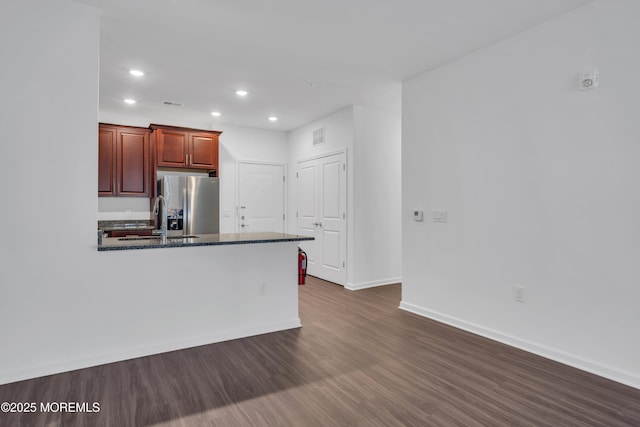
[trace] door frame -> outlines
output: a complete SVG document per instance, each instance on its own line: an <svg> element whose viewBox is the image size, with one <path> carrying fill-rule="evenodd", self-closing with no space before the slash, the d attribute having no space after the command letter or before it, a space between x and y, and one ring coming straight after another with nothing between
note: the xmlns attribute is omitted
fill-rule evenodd
<svg viewBox="0 0 640 427"><path fill-rule="evenodd" d="M344 154L346 167L346 173L345 192L346 204L345 209L346 213L345 230L346 237L345 242L345 252L346 256L345 267L345 283L339 285L346 287L349 282L349 271L351 262L353 258L349 251L350 245L350 233L349 235L351 217L350 202L349 196L350 196L349 188L350 182L349 176L351 172L349 162L348 147L344 148L317 154L307 157L296 159L296 174L298 173L300 163L308 161L315 160L336 155ZM295 221L296 234L298 231L298 219L297 215L298 209L297 203L298 195L298 187L296 182L296 216Z"/></svg>
<svg viewBox="0 0 640 427"><path fill-rule="evenodd" d="M236 160L235 165L235 178L236 182L235 189L235 216L234 221L236 233L240 233L239 226L240 222L239 217L240 177L240 164L246 164L268 166L282 166L284 175L283 190L283 212L285 216L283 223L283 229L284 233L288 233L288 217L287 219L288 211L288 167L287 163L277 162L271 162L247 160Z"/></svg>
<svg viewBox="0 0 640 427"><path fill-rule="evenodd" d="M320 154L316 154L312 156L300 158L301 159L296 159L296 164L307 161L321 159L319 158L334 156L332 155L344 154L345 156L345 160L347 163L347 167L348 165L348 151L347 147L342 149L336 150Z"/></svg>

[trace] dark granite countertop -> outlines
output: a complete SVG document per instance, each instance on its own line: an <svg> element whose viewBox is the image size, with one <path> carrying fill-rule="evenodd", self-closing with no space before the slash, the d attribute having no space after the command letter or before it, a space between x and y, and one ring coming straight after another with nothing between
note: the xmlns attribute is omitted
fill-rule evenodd
<svg viewBox="0 0 640 427"><path fill-rule="evenodd" d="M314 237L268 232L261 233L243 233L209 234L197 235L197 237L185 238L176 238L172 237L168 238L166 243L162 243L159 237L155 237L120 238L116 237L110 238L103 238L102 243L97 246L98 251L106 251L179 247L207 246L216 245L244 244L267 243L295 241L303 241L314 240Z"/></svg>

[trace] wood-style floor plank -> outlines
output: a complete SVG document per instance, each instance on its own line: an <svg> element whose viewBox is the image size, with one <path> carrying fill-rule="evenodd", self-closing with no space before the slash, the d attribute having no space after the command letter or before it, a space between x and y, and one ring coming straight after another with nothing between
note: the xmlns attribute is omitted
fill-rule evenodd
<svg viewBox="0 0 640 427"><path fill-rule="evenodd" d="M97 413L70 413L0 414L0 426L310 426L608 426L640 426L640 391L445 325L399 310L400 284L352 292L309 276L306 285L300 287L300 314L304 328L231 341L136 359L0 386L0 402L99 402L101 411Z"/></svg>

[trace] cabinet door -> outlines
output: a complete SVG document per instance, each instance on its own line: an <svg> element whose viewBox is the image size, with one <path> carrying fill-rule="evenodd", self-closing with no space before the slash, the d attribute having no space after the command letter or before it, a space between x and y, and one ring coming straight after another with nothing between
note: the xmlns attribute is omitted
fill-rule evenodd
<svg viewBox="0 0 640 427"><path fill-rule="evenodd" d="M187 167L186 157L187 159L188 141L188 132L173 130L157 129L157 155L158 157L157 166L173 167Z"/></svg>
<svg viewBox="0 0 640 427"><path fill-rule="evenodd" d="M137 236L152 236L152 230L148 229L150 230L144 229L146 230L116 230L108 231L107 233L108 237L116 237Z"/></svg>
<svg viewBox="0 0 640 427"><path fill-rule="evenodd" d="M99 141L98 154L99 158L98 171L98 196L116 196L115 180L116 170L116 127L111 127L99 126Z"/></svg>
<svg viewBox="0 0 640 427"><path fill-rule="evenodd" d="M117 131L118 144L117 145L117 193L121 196L133 196L148 197L150 188L149 175L149 132L141 129L122 128Z"/></svg>
<svg viewBox="0 0 640 427"><path fill-rule="evenodd" d="M189 154L188 167L192 168L209 169L207 170L217 169L218 161L218 135L209 133L193 133L189 133Z"/></svg>

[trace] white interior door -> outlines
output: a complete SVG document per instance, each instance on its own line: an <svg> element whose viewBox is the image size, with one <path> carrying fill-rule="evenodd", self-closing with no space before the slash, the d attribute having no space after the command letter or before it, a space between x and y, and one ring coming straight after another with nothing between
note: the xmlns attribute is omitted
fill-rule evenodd
<svg viewBox="0 0 640 427"><path fill-rule="evenodd" d="M314 236L316 240L300 242L300 245L307 254L308 262L308 274L336 283L344 285L346 281L346 159L345 153L341 153L299 163L297 176L298 184L298 234Z"/></svg>
<svg viewBox="0 0 640 427"><path fill-rule="evenodd" d="M285 165L249 163L240 162L238 166L238 232L273 232L284 233L285 218L284 214L285 204L284 194L285 188Z"/></svg>
<svg viewBox="0 0 640 427"><path fill-rule="evenodd" d="M299 246L307 253L307 273L319 277L319 270L317 258L319 243L319 237L317 234L317 230L319 219L319 203L317 194L318 178L318 173L317 162L313 160L308 162L299 163L297 176L298 226L298 234L302 235L315 237L314 241L300 241Z"/></svg>

